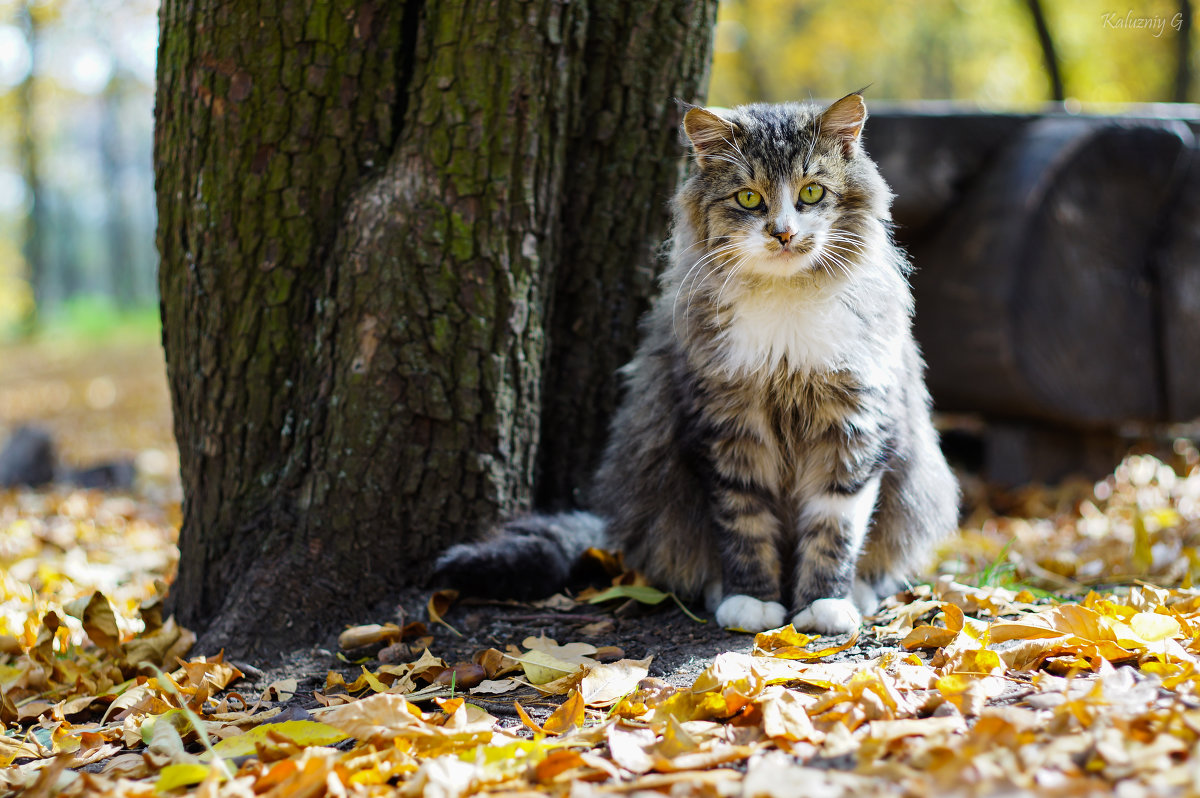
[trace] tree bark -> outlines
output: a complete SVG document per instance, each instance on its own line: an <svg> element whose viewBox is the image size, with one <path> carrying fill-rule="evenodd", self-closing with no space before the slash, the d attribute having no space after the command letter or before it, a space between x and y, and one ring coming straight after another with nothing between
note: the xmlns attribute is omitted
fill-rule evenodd
<svg viewBox="0 0 1200 798"><path fill-rule="evenodd" d="M636 326L652 294L658 254L667 233L668 206L682 172L678 144L678 109L672 98L689 100L707 83L711 30L716 18L714 2L592 2L583 57L586 66L578 92L579 113L575 116L566 154L567 176L561 256L555 273L538 464L536 504L542 508L581 504L607 438L607 424L619 398L615 371L631 359L637 341Z"/></svg>
<svg viewBox="0 0 1200 798"><path fill-rule="evenodd" d="M1191 32L1193 25L1193 14L1190 0L1178 0L1176 18L1179 24L1176 34L1176 70L1172 85L1171 100L1177 103L1184 103L1188 101L1192 81L1191 48Z"/></svg>
<svg viewBox="0 0 1200 798"><path fill-rule="evenodd" d="M171 596L182 621L205 631L201 641L249 656L301 645L424 576L423 564L443 547L532 504L545 385L560 391L564 374L596 386L611 372L609 350L631 347L633 317L649 286L653 238L661 234L676 173L675 116L664 86L695 99L705 83L713 0L490 2L459 0L430 3L338 0L307 14L296 1L267 3L166 0L162 12L156 146L164 336L185 494L180 571ZM599 357L581 363L549 347L572 310ZM672 21L677 38L647 34L658 50L638 41L639 26ZM595 401L554 406L588 415L605 410L602 390ZM594 75L620 67L622 81L593 90ZM577 291L562 275L573 270L589 289ZM588 248L598 237L612 247L594 253ZM627 256L615 263L610 254L623 244Z"/></svg>
<svg viewBox="0 0 1200 798"><path fill-rule="evenodd" d="M42 182L40 136L37 120L35 81L39 66L40 28L37 16L29 1L22 5L18 16L30 55L29 71L18 87L16 104L19 130L18 148L23 180L27 194L27 212L24 223L22 249L32 300L20 326L25 334L31 334L38 326L39 311L43 311L47 292L46 221L45 194Z"/></svg>

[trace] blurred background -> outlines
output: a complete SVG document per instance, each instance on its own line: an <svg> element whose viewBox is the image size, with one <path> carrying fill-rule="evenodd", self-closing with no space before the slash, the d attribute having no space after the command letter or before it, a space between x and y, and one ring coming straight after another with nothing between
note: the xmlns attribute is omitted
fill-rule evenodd
<svg viewBox="0 0 1200 798"><path fill-rule="evenodd" d="M156 317L152 135L157 3L151 0L0 0L0 342L14 342L40 332L71 329L87 337L116 324L139 326L151 336ZM1085 110L1111 110L1120 104L1195 101L1197 59L1189 0L1140 0L1128 7L1109 0L999 0L985 3L960 0L728 0L720 6L710 98L717 105L837 96L870 83L870 101L959 100L993 110L1031 110L1055 98Z"/></svg>
<svg viewBox="0 0 1200 798"><path fill-rule="evenodd" d="M6 489L0 472L0 634L20 628L32 608L29 584L58 585L65 601L99 586L132 618L138 602L159 590L154 581L171 570L178 523L178 471L158 323L152 154L157 15L156 0L0 0L0 447L21 424L38 424L53 442L56 485L45 492ZM718 12L710 92L713 105L837 97L864 86L874 115L867 143L911 207L900 231L925 235L929 258L909 245L927 275L936 261L939 230L920 213L940 223L962 208L986 224L997 217L985 203L990 196L1018 208L1000 150L1014 140L1026 155L1085 152L1073 143L1091 133L1036 126L1036 112L1128 113L1200 121L1198 106L1150 104L1198 102L1198 54L1190 0L724 0ZM981 488L965 484L972 513L940 567L990 585L1030 580L1057 590L1077 591L1113 574L1131 573L1169 585L1200 577L1200 530L1200 503L1200 452L1180 437L1166 465L1152 458L1130 458L1108 477L1069 484L1054 492L1031 486L983 504ZM1079 436L990 421L1001 445L1028 459L1078 446ZM1050 373L1077 372L1085 360L1124 368L1115 353L1153 362L1195 384L1195 372L1130 349L1131 336L1110 346L1092 343L1090 354ZM1145 142L1112 134L1131 169L1104 186L1166 184L1143 169ZM1192 275L1200 243L1200 209L1174 222L1181 274ZM1073 169L1061 184L1082 189L1085 206L1112 152L1100 146L1098 163L1060 158ZM1145 259L1137 252L1115 275L1109 299L1138 294ZM936 109L936 137L914 122L880 112L895 103L901 117L913 106ZM1180 332L1181 362L1200 361L1200 333ZM1170 172L1181 139L1158 131L1156 143ZM1143 393L1158 401L1165 389L1120 371L1119 383L1146 383ZM136 504L88 488L135 488ZM956 229L946 239L950 267L963 247ZM1093 305L1077 301L1082 313L1119 326ZM1106 438L1100 447L1106 475L1116 462ZM1029 114L972 120L972 111ZM998 163L995 184L975 175ZM1200 302L1178 317L1200 321ZM1022 259L997 256L996 269ZM1146 230L1166 229L1154 218L1146 219ZM1200 403L1200 385L1184 398ZM1062 317L1052 295L1050 319ZM1184 329L1165 321L1154 330ZM1084 385L1082 396L1104 396ZM1190 184L1200 186L1200 166Z"/></svg>
<svg viewBox="0 0 1200 798"><path fill-rule="evenodd" d="M869 83L868 100L964 100L989 110L1033 110L1050 99L1088 110L1112 110L1118 104L1197 101L1194 75L1197 64L1190 0L928 0L814 0L726 0L720 4L710 96L717 104L840 96Z"/></svg>
<svg viewBox="0 0 1200 798"><path fill-rule="evenodd" d="M156 0L0 0L0 440L26 420L52 423L64 458L78 462L173 448L158 341L152 152L157 8ZM1106 0L890 0L725 0L719 9L710 99L715 105L839 96L869 83L868 99L876 109L891 102L953 100L967 109L1031 112L1057 99L1067 111L1119 111L1127 105L1196 100L1197 53L1189 0L1141 0L1129 7ZM94 413L105 413L103 429L95 428Z"/></svg>

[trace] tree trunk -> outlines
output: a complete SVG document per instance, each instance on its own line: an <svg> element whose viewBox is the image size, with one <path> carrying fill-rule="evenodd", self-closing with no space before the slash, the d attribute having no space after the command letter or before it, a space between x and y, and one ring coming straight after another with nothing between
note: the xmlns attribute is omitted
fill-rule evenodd
<svg viewBox="0 0 1200 798"><path fill-rule="evenodd" d="M16 102L19 131L18 151L27 198L27 212L23 229L22 251L32 299L21 325L24 334L32 333L38 325L39 311L43 311L47 288L45 196L40 163L40 133L37 122L35 82L39 67L40 25L30 2L25 2L21 8L19 18L30 55L29 71L18 87Z"/></svg>
<svg viewBox="0 0 1200 798"><path fill-rule="evenodd" d="M676 173L675 113L665 88L693 100L704 84L713 0L546 2L333 2L307 14L295 0L270 4L166 1L162 11L156 145L164 335L185 493L180 572L172 594L181 621L207 631L201 639L246 656L303 644L425 575L424 564L440 549L532 504L544 385L599 385L632 344L632 320L649 286L653 239L661 234ZM594 429L609 393L599 390L594 402L556 404L551 414L581 412L580 429ZM579 363L547 343L581 334L600 356ZM560 336L552 318L582 324ZM676 27L672 36L648 29L667 22ZM555 311L554 287L565 286Z"/></svg>
<svg viewBox="0 0 1200 798"><path fill-rule="evenodd" d="M1050 83L1051 99L1056 102L1061 102L1065 100L1065 91L1056 47L1040 0L1025 0L1043 56L1044 66Z"/></svg>
<svg viewBox="0 0 1200 798"><path fill-rule="evenodd" d="M1178 20L1178 27L1175 34L1176 40L1176 69L1172 85L1171 100L1177 103L1184 103L1188 101L1192 79L1191 52L1191 32L1193 25L1193 18L1192 7L1190 0L1179 0L1177 7L1177 12L1173 21Z"/></svg>
<svg viewBox="0 0 1200 798"><path fill-rule="evenodd" d="M123 176L127 159L124 152L121 119L128 77L118 68L110 79L102 97L104 121L100 129L100 155L105 184L106 203L105 233L109 282L109 293L119 308L131 308L137 303L135 248L136 234L132 227L132 213L126 198Z"/></svg>

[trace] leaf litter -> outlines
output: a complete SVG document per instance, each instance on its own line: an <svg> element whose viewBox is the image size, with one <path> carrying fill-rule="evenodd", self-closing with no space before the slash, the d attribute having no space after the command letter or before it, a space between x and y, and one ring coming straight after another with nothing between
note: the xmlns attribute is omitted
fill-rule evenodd
<svg viewBox="0 0 1200 798"><path fill-rule="evenodd" d="M294 675L266 680L223 658L188 656L192 635L162 614L162 598L172 578L177 507L162 498L53 490L0 492L0 795L137 796L179 795L304 796L524 794L761 796L820 795L1190 795L1200 792L1200 589L1200 456L1181 443L1172 462L1132 455L1099 484L1024 489L979 508L941 552L934 576L887 600L859 635L824 638L784 628L736 638L692 674L657 670L655 645L637 659L620 650L631 621L678 636L680 613L641 607L672 604L617 567L612 589L522 607L586 620L592 642L542 634L484 640L472 626L470 605L444 593L427 597L425 619L402 618L350 627L339 638L344 665L315 685ZM608 620L576 611L607 613L620 598L627 601Z"/></svg>

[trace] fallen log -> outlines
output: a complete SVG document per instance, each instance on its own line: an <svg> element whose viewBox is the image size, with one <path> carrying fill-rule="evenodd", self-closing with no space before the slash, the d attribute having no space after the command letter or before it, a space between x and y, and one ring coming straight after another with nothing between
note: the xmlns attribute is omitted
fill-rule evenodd
<svg viewBox="0 0 1200 798"><path fill-rule="evenodd" d="M1111 427L1129 420L1161 421L1168 415L1159 284L1151 255L1162 234L1167 208L1185 171L1194 135L1181 121L1046 116L1023 126L978 177L928 238L910 245L917 270L913 279L917 302L916 332L927 358L929 385L939 407L1094 428ZM1197 250L1180 253L1179 270L1195 267ZM1197 357L1180 349L1179 357ZM1183 237L1195 233L1185 225Z"/></svg>

